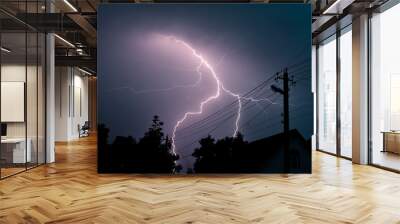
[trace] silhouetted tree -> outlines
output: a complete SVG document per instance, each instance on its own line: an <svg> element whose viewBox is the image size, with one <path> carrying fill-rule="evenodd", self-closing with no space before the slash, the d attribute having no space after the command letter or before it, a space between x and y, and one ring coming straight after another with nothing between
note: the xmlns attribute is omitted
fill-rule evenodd
<svg viewBox="0 0 400 224"><path fill-rule="evenodd" d="M196 159L193 167L194 173L261 173L270 172L279 173L283 172L284 157L283 156L283 144L286 139L282 133L252 142L244 141L244 136L239 132L236 137L227 137L216 140L209 135L199 141L200 147L195 149L192 155ZM310 172L310 155L309 157L310 146L299 133L297 130L292 130L290 140L294 142L290 150L291 154L291 172Z"/></svg>
<svg viewBox="0 0 400 224"><path fill-rule="evenodd" d="M278 134L251 142L244 141L244 136L239 132L236 137L227 137L216 140L210 135L204 138L199 141L200 147L196 148L192 155L196 159L193 168L188 168L187 173L281 173L284 171L283 153L283 144L286 139L283 133ZM144 133L143 137L138 140L130 136L117 136L112 143L108 143L109 131L104 125L99 125L98 130L98 171L102 173L109 172L150 173L179 173L182 167L175 162L180 158L172 152L171 138L163 135L163 125L158 116L154 116L150 128ZM311 140L306 141L296 129L290 132L291 150L291 168L290 172L307 173L311 173Z"/></svg>
<svg viewBox="0 0 400 224"><path fill-rule="evenodd" d="M201 147L195 149L193 155L196 159L194 166L194 172L200 172L204 173L215 172L223 173L238 172L239 167L241 162L240 158L244 151L248 143L244 141L242 133L238 133L236 137L226 137L217 141L210 136L204 138L199 141Z"/></svg>
<svg viewBox="0 0 400 224"><path fill-rule="evenodd" d="M136 139L131 136L125 137L121 136L117 136L114 140L112 144L108 144L108 130L104 126L100 126L99 135L99 167L103 167L101 170L105 172L122 172L145 173L173 173L181 171L181 166L176 164L176 162L179 158L179 156L172 153L171 140L168 136L165 137L162 129L163 123L160 121L158 116L154 116L152 122L151 126L141 139L137 143Z"/></svg>
<svg viewBox="0 0 400 224"><path fill-rule="evenodd" d="M165 173L167 171L170 173L175 172L179 172L181 168L179 165L176 165L176 162L179 158L179 156L172 153L172 147L171 140L167 135L164 139L164 134L162 130L163 122L160 121L157 115L153 117L152 124L148 131L144 134L144 137L140 139L139 144L139 148L146 152L145 156L148 160L147 163L152 165L150 166L143 164L149 172L161 173Z"/></svg>

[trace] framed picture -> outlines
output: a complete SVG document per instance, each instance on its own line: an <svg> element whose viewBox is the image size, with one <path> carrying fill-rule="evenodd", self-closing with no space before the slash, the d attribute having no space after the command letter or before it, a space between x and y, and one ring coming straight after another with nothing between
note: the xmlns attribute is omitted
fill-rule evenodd
<svg viewBox="0 0 400 224"><path fill-rule="evenodd" d="M98 171L102 173L117 172L140 173L172 173L176 174L199 173L311 173L311 137L313 130L313 96L311 90L311 7L306 4L122 4L115 5L104 4L98 9L98 112Z"/></svg>

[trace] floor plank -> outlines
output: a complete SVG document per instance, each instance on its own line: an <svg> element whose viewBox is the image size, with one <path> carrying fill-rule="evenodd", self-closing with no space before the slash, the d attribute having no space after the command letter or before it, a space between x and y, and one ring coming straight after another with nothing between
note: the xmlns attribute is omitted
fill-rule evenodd
<svg viewBox="0 0 400 224"><path fill-rule="evenodd" d="M219 175L179 176L157 175L106 174L99 175L96 171L96 138L91 137L68 143L58 143L56 147L56 163L40 167L0 181L0 223L400 223L400 175L369 166L354 165L349 161L318 152L313 152L313 175Z"/></svg>

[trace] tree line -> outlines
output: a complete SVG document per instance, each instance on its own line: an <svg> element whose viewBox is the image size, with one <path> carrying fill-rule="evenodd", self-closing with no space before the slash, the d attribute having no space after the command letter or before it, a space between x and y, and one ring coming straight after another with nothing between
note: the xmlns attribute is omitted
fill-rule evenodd
<svg viewBox="0 0 400 224"><path fill-rule="evenodd" d="M137 140L131 136L125 137L121 136L117 136L111 144L108 143L108 135L109 131L104 125L100 125L98 129L98 147L99 153L98 166L99 172L154 173L177 173L181 172L182 168L178 163L180 157L172 152L171 138L163 133L163 125L158 116L154 116L150 128L146 131L142 137ZM193 167L184 172L193 173L253 173L282 172L283 166L282 142L286 140L282 134L252 142L245 141L242 134L238 133L236 137L227 137L220 139L214 139L211 135L199 140L199 147L196 147L191 155L195 158ZM300 139L291 150L291 167L300 171L309 169L311 161L307 156L301 156L301 153L309 153L310 143L306 142L301 136L296 138ZM300 136L297 130L291 132L294 137Z"/></svg>

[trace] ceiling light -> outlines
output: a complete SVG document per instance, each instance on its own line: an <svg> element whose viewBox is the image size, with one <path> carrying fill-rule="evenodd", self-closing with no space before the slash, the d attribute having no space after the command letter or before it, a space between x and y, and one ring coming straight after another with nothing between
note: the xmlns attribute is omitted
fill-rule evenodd
<svg viewBox="0 0 400 224"><path fill-rule="evenodd" d="M78 55L83 55L84 54L83 49L79 48L77 48L76 51Z"/></svg>
<svg viewBox="0 0 400 224"><path fill-rule="evenodd" d="M328 8L324 10L322 14L327 15L337 15L342 14L344 9L345 9L355 2L357 0L337 0L332 3L332 4L328 6Z"/></svg>
<svg viewBox="0 0 400 224"><path fill-rule="evenodd" d="M322 14L329 14L332 9L337 6L337 5L340 1L341 0L337 0L325 10L324 11Z"/></svg>
<svg viewBox="0 0 400 224"><path fill-rule="evenodd" d="M7 53L10 53L12 51L6 48L2 47L1 46L1 51L3 51Z"/></svg>
<svg viewBox="0 0 400 224"><path fill-rule="evenodd" d="M74 12L78 12L78 10L67 0L63 0L65 4L67 4Z"/></svg>
<svg viewBox="0 0 400 224"><path fill-rule="evenodd" d="M84 73L84 74L88 74L86 75L92 76L92 73L89 72L85 70L78 67L78 70Z"/></svg>
<svg viewBox="0 0 400 224"><path fill-rule="evenodd" d="M62 41L66 44L73 48L75 48L75 45L74 45L70 42L60 36L56 34L53 35Z"/></svg>

